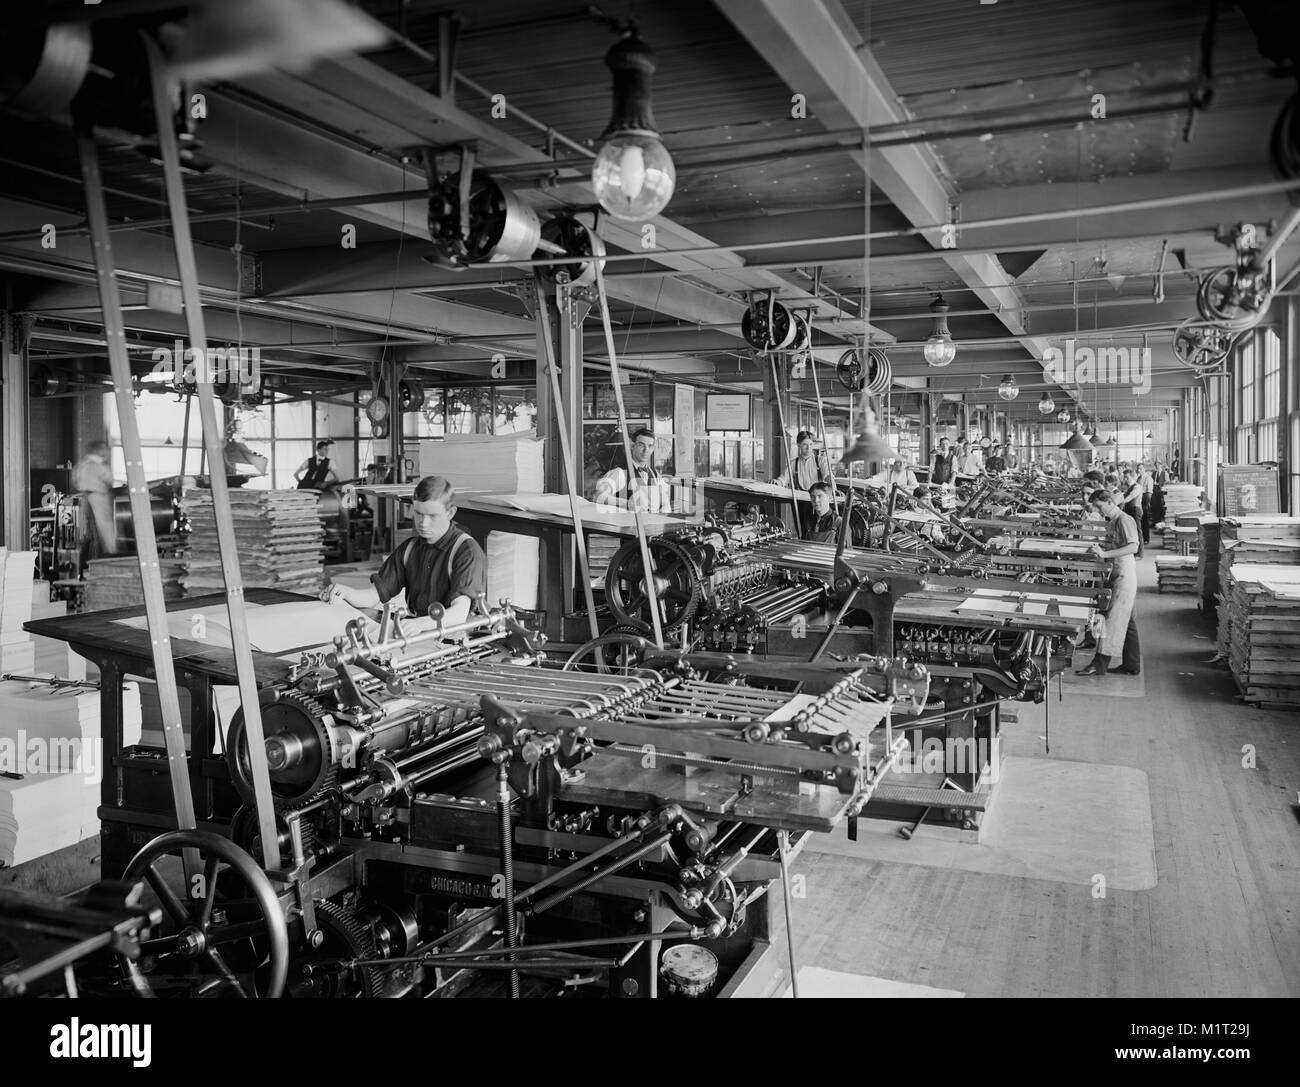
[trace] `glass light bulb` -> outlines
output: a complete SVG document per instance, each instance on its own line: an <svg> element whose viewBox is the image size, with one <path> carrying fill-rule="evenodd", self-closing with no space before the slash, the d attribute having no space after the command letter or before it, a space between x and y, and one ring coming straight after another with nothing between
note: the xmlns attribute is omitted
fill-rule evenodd
<svg viewBox="0 0 1300 1087"><path fill-rule="evenodd" d="M623 220L642 221L656 216L667 206L673 194L676 177L672 159L664 145L653 133L643 130L628 130L614 133L602 147L593 165L592 184L599 202L610 215Z"/></svg>
<svg viewBox="0 0 1300 1087"><path fill-rule="evenodd" d="M933 367L945 367L952 362L956 354L956 346L950 338L937 334L932 334L927 340L923 348L923 354L928 364Z"/></svg>

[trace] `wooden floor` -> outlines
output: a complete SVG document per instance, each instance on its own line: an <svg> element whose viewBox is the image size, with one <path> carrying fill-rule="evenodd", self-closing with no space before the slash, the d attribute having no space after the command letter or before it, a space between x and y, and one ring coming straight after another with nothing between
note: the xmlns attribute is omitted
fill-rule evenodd
<svg viewBox="0 0 1300 1087"><path fill-rule="evenodd" d="M1149 776L1158 882L1151 891L1108 890L1102 899L1084 885L805 853L795 869L806 875L806 897L793 903L798 964L961 991L970 996L1300 996L1300 714L1252 709L1241 702L1227 669L1205 663L1214 653L1213 625L1196 608L1197 597L1156 592L1153 550L1140 560L1139 626L1144 652L1146 699L1104 697L1105 680L1096 680L1097 697L1053 702L1051 758L1137 767ZM1042 757L1043 708L1023 706L1018 723L1005 728L1007 754ZM1254 746L1255 769L1242 768L1244 746Z"/></svg>

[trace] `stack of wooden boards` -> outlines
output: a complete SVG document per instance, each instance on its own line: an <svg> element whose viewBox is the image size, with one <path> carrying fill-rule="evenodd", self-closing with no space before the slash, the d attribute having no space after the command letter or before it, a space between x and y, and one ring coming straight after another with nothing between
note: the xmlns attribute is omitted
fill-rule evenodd
<svg viewBox="0 0 1300 1087"><path fill-rule="evenodd" d="M1201 610L1207 614L1212 614L1219 589L1219 555L1220 525L1217 518L1203 517L1198 527L1197 548L1197 592L1201 599Z"/></svg>
<svg viewBox="0 0 1300 1087"><path fill-rule="evenodd" d="M1225 569L1217 648L1226 660L1245 699L1271 708L1300 708L1300 566L1240 563Z"/></svg>
<svg viewBox="0 0 1300 1087"><path fill-rule="evenodd" d="M85 577L84 610L88 612L119 608L141 606L144 602L138 557L127 557L92 560L88 562ZM160 553L159 562L165 600L180 599L183 595L180 578L183 572L183 560L175 557L165 557Z"/></svg>
<svg viewBox="0 0 1300 1087"><path fill-rule="evenodd" d="M305 490L253 490L236 488L228 492L244 588L264 587L315 595L322 587L324 536L316 492ZM211 492L193 491L183 501L193 529L184 555L185 567L181 580L186 598L225 591Z"/></svg>
<svg viewBox="0 0 1300 1087"><path fill-rule="evenodd" d="M100 734L100 693L88 688L53 688L45 684L12 681L0 683L0 862L10 867L74 844L99 832L98 809L104 770ZM139 692L134 682L123 685L123 722L125 743L138 743L141 718Z"/></svg>
<svg viewBox="0 0 1300 1087"><path fill-rule="evenodd" d="M29 674L34 668L35 646L31 636L23 630L23 625L31 619L36 553L32 551L12 551L0 546L0 673L16 672Z"/></svg>
<svg viewBox="0 0 1300 1087"><path fill-rule="evenodd" d="M1193 556L1168 555L1155 557L1155 564L1159 592L1195 593L1197 589L1197 559Z"/></svg>

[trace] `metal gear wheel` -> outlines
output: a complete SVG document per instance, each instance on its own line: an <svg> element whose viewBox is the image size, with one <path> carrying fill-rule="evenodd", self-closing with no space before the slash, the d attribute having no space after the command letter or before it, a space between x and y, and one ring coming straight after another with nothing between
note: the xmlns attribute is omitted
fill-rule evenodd
<svg viewBox="0 0 1300 1087"><path fill-rule="evenodd" d="M376 969L355 968L337 977L332 991L319 991L317 981L308 992L301 966L312 962L313 958L336 959L343 957L374 961L377 957L374 942L369 926L363 922L355 911L328 900L314 903L314 914L317 926L325 937L320 946L296 958L290 969L289 992L300 995L347 997L381 997L384 989L384 972Z"/></svg>
<svg viewBox="0 0 1300 1087"><path fill-rule="evenodd" d="M278 756L270 769L273 803L278 811L291 810L307 804L333 785L336 779L333 745L329 729L330 713L311 697L289 690L261 707L264 736L267 741L278 740ZM233 783L245 802L253 803L254 795L247 747L243 708L233 718L228 738L227 762Z"/></svg>
<svg viewBox="0 0 1300 1087"><path fill-rule="evenodd" d="M655 571L656 595L660 601L662 630L666 634L679 629L693 617L703 599L704 572L689 546L665 537L659 537L646 542ZM609 565L605 581L606 601L620 623L651 624L650 604L639 545L631 540L616 552Z"/></svg>

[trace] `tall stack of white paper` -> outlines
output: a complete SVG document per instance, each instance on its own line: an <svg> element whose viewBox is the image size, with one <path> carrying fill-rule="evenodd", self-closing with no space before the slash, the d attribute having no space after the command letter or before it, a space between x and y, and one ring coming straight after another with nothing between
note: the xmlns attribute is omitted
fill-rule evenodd
<svg viewBox="0 0 1300 1087"><path fill-rule="evenodd" d="M522 432L497 436L479 435L450 435L441 441L426 441L421 444L420 467L422 475L438 475L446 477L456 489L496 494L540 493L544 490L543 440L537 438L535 429Z"/></svg>
<svg viewBox="0 0 1300 1087"><path fill-rule="evenodd" d="M12 551L0 547L0 672L30 672L34 667L35 645L30 635L23 630L23 625L32 618L32 589L35 572L36 553L32 551Z"/></svg>
<svg viewBox="0 0 1300 1087"><path fill-rule="evenodd" d="M486 554L488 564L487 583L488 604L495 606L504 598L517 607L529 610L536 609L538 596L540 539L504 532L493 531L488 534Z"/></svg>
<svg viewBox="0 0 1300 1087"><path fill-rule="evenodd" d="M0 861L7 865L19 864L81 841L99 832L98 810L104 766L100 727L100 694L95 689L58 689L35 683L11 681L0 684ZM139 690L135 683L123 684L123 743L132 744L139 742L141 719Z"/></svg>

